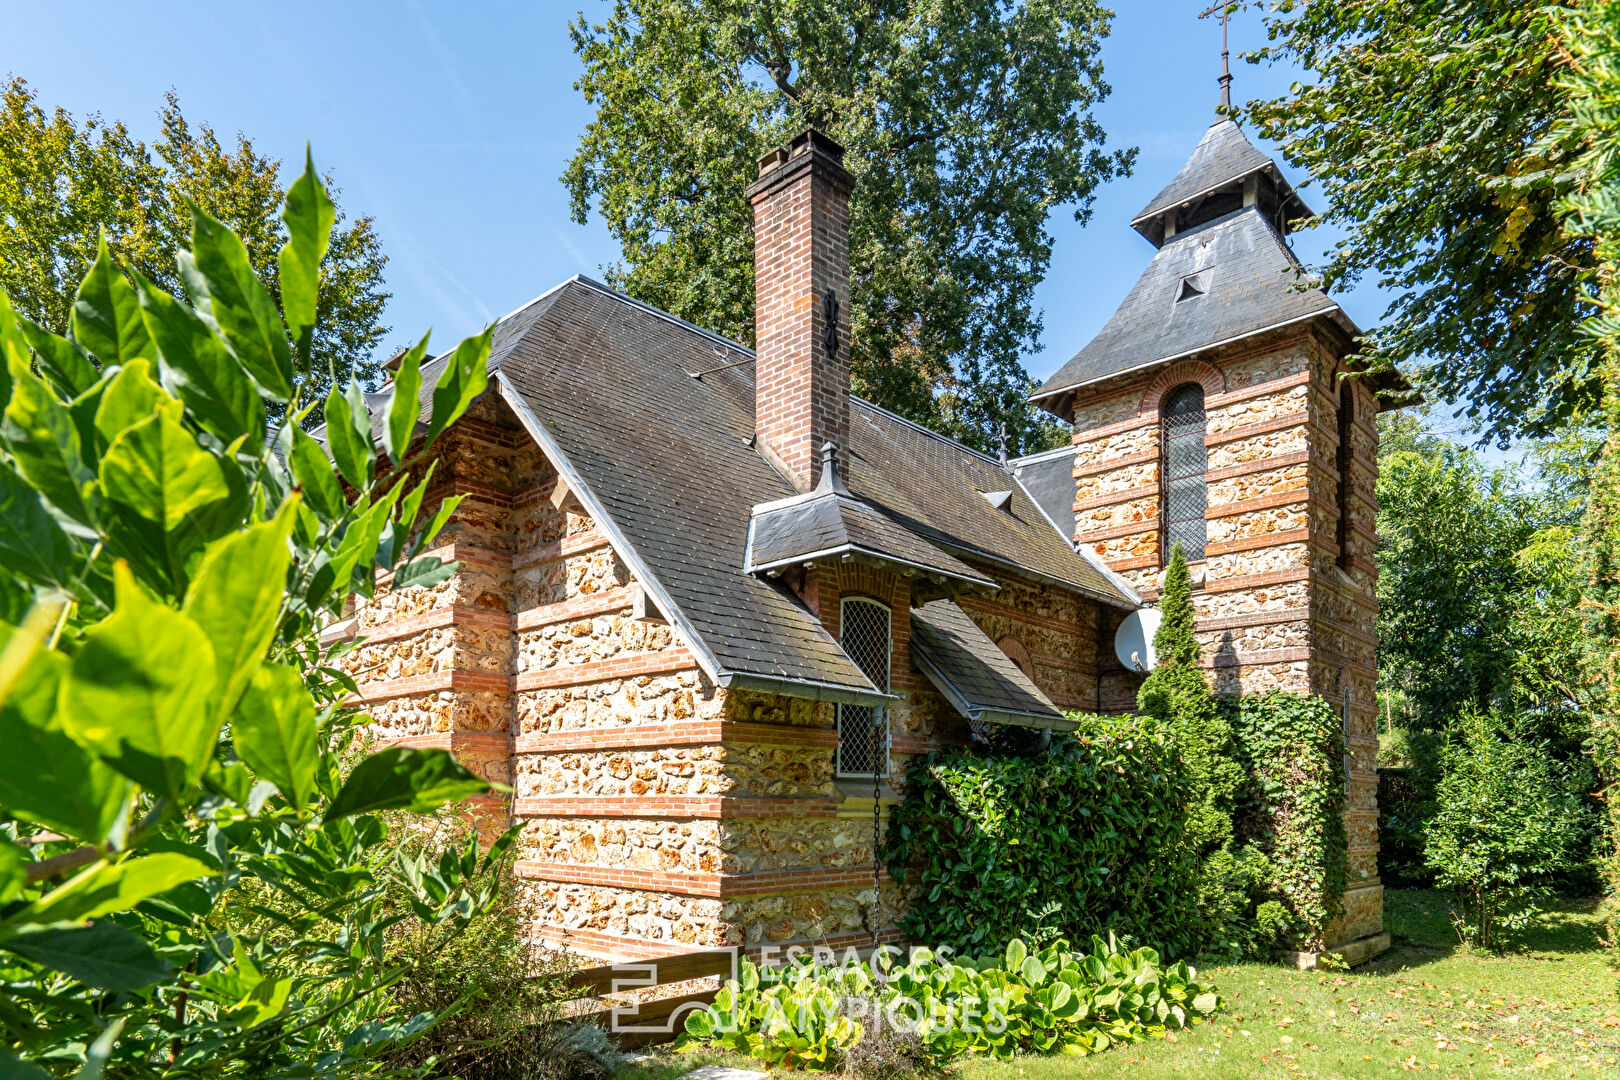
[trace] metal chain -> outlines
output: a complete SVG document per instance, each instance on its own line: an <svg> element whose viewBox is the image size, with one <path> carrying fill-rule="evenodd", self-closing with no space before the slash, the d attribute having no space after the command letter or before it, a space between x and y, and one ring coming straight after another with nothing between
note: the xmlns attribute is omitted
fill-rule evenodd
<svg viewBox="0 0 1620 1080"><path fill-rule="evenodd" d="M874 890L872 924L873 946L875 950L878 946L881 921L880 874L879 846L880 842L880 785L877 761L874 759L873 772L873 870ZM873 753L886 759L887 755L883 753L885 740L877 736L877 725L873 725L873 733L879 744ZM887 716L885 712L884 718L886 727Z"/></svg>

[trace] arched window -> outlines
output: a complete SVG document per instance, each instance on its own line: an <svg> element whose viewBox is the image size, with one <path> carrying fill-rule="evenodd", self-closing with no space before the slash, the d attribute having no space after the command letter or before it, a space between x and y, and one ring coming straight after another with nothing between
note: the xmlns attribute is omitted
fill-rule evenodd
<svg viewBox="0 0 1620 1080"><path fill-rule="evenodd" d="M878 690L886 693L890 690L892 638L890 609L876 600L850 597L841 602L840 639L844 651L867 676ZM875 706L839 704L837 717L838 731L837 772L839 776L887 776L889 771L889 735L887 709Z"/></svg>
<svg viewBox="0 0 1620 1080"><path fill-rule="evenodd" d="M1197 383L1187 383L1174 388L1165 395L1160 406L1161 440L1161 559L1167 565L1173 544L1179 543L1184 556L1190 561L1204 558L1207 533L1205 514L1208 504L1206 480L1207 452L1205 445L1206 423L1203 387Z"/></svg>
<svg viewBox="0 0 1620 1080"><path fill-rule="evenodd" d="M1339 443L1336 460L1338 476L1336 503L1338 514L1336 537L1339 550L1338 561L1341 567L1348 568L1351 563L1351 504L1353 493L1352 461L1353 456L1354 388L1349 381L1341 380L1339 388L1339 404L1337 422Z"/></svg>

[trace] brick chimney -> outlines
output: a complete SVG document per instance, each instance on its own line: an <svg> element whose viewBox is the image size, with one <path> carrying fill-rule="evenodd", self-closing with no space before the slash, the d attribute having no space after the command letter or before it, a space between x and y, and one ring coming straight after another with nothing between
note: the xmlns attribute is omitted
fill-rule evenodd
<svg viewBox="0 0 1620 1080"><path fill-rule="evenodd" d="M746 192L755 215L756 445L801 491L813 488L819 477L822 445L831 441L842 450L847 473L850 411L848 220L852 178L842 165L843 148L812 129L760 160L760 177Z"/></svg>

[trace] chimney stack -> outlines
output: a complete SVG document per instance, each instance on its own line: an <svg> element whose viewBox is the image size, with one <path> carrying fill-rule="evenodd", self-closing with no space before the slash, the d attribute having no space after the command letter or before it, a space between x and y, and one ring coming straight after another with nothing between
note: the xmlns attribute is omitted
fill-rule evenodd
<svg viewBox="0 0 1620 1080"><path fill-rule="evenodd" d="M848 201L853 180L842 164L843 148L812 129L760 160L760 177L746 192L755 215L756 446L804 492L818 481L822 447L829 442L842 449L847 472L850 414Z"/></svg>

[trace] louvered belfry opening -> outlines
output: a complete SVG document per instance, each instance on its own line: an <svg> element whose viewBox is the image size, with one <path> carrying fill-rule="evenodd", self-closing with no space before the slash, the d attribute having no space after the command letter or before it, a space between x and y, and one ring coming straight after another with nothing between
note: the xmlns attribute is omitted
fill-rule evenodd
<svg viewBox="0 0 1620 1080"><path fill-rule="evenodd" d="M881 692L890 690L890 665L892 644L891 613L887 607L875 601L861 598L846 598L841 605L840 639L844 651ZM867 705L839 704L838 709L838 774L842 776L882 776L888 773L889 734L886 709Z"/></svg>
<svg viewBox="0 0 1620 1080"><path fill-rule="evenodd" d="M1207 467L1206 418L1203 387L1195 382L1175 387L1164 397L1160 409L1162 465L1162 560L1168 563L1173 545L1179 543L1184 556L1190 561L1204 558L1207 535L1206 513L1208 498L1205 476Z"/></svg>

